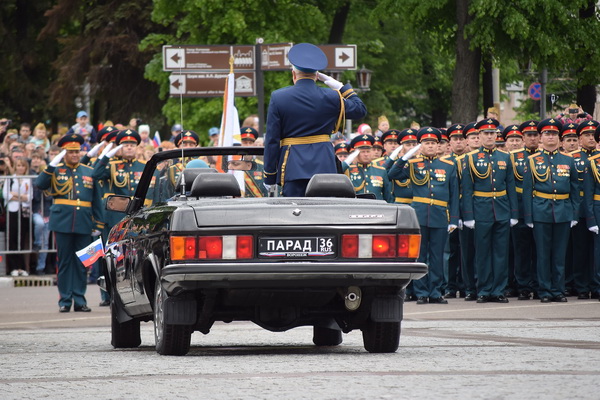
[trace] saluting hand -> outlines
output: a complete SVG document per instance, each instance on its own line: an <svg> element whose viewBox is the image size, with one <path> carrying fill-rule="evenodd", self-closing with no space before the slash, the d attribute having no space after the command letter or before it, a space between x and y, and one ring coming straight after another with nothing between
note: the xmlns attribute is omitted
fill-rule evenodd
<svg viewBox="0 0 600 400"><path fill-rule="evenodd" d="M390 156L390 159L395 160L396 160L399 154L402 150L403 149L403 145L401 145L393 151Z"/></svg>
<svg viewBox="0 0 600 400"><path fill-rule="evenodd" d="M342 83L336 80L331 77L320 72L317 73L317 78L332 89L337 90L341 89L344 85Z"/></svg>
<svg viewBox="0 0 600 400"><path fill-rule="evenodd" d="M420 150L421 146L421 144L419 144L413 148L406 153L402 158L402 160L406 161L411 158Z"/></svg>
<svg viewBox="0 0 600 400"><path fill-rule="evenodd" d="M109 151L106 153L106 157L111 158L124 146L122 144Z"/></svg>
<svg viewBox="0 0 600 400"><path fill-rule="evenodd" d="M101 153L99 158L102 158L106 156L108 152L112 149L113 145L113 143L111 142L103 149L102 153Z"/></svg>
<svg viewBox="0 0 600 400"><path fill-rule="evenodd" d="M59 164L66 154L67 152L66 148L65 150L63 150L56 156L50 161L49 165L55 167Z"/></svg>
<svg viewBox="0 0 600 400"><path fill-rule="evenodd" d="M346 164L350 165L360 153L360 151L361 150L357 149L347 157L347 158L343 161L347 163Z"/></svg>
<svg viewBox="0 0 600 400"><path fill-rule="evenodd" d="M97 155L100 149L105 142L101 142L97 144L89 151L88 151L87 155L91 158Z"/></svg>

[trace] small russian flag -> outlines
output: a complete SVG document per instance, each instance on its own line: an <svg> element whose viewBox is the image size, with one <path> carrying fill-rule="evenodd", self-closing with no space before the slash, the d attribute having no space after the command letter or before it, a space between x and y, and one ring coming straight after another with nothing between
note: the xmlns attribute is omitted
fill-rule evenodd
<svg viewBox="0 0 600 400"><path fill-rule="evenodd" d="M103 239L99 238L88 246L76 252L76 254L86 268L90 267L101 257L105 255L102 240Z"/></svg>
<svg viewBox="0 0 600 400"><path fill-rule="evenodd" d="M161 139L158 131L156 131L153 140L153 146L156 148L160 147L161 143Z"/></svg>

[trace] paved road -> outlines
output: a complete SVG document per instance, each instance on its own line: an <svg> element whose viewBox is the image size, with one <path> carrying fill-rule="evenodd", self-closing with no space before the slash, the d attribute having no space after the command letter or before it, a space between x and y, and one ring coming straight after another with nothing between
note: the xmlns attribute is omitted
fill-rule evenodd
<svg viewBox="0 0 600 400"><path fill-rule="evenodd" d="M142 347L130 350L115 350L110 347L109 308L94 307L99 301L98 289L90 285L87 298L94 312L58 314L56 287L18 288L0 288L0 399L46 398L51 399L167 399L184 398L229 399L297 399L308 398L331 399L351 398L356 399L524 399L597 399L600 373L600 302L593 300L544 305L536 301L478 305L458 299L447 305L406 305L400 350L394 354L369 354L363 350L360 331L344 335L344 343L339 347L317 348L311 344L311 328L299 328L283 333L269 333L249 323L215 324L209 336L194 332L191 352L186 357L166 357L155 354L152 324L142 324Z"/></svg>

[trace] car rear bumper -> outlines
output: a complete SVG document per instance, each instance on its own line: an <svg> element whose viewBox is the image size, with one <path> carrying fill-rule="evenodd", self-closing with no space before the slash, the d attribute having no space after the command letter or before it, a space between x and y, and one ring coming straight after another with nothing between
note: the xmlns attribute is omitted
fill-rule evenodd
<svg viewBox="0 0 600 400"><path fill-rule="evenodd" d="M351 285L368 286L404 286L411 280L418 279L424 276L428 269L426 264L410 262L353 263L327 262L287 262L283 263L213 263L191 264L173 264L163 267L161 274L161 279L167 291L172 293L177 288L185 290L192 290L198 288L259 287L325 287Z"/></svg>

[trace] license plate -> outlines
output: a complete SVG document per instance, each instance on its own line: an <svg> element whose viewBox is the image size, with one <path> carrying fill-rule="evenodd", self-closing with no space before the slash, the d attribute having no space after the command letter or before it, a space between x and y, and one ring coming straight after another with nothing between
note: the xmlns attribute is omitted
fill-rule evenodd
<svg viewBox="0 0 600 400"><path fill-rule="evenodd" d="M336 253L334 236L328 236L326 237L287 237L283 238L271 237L264 237L259 239L259 256L264 257L301 258L328 257L334 257Z"/></svg>

